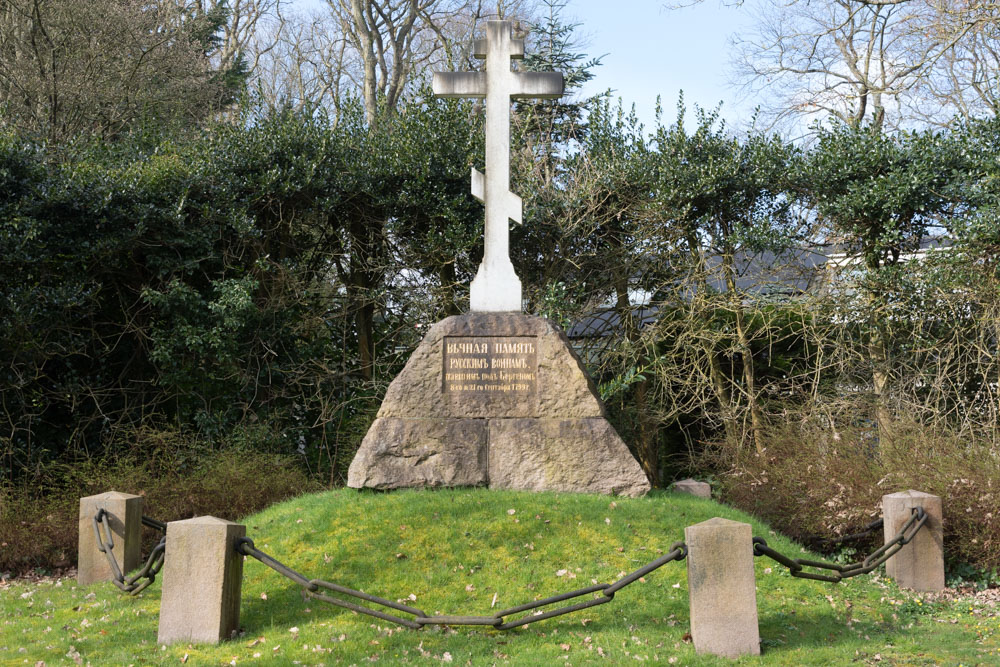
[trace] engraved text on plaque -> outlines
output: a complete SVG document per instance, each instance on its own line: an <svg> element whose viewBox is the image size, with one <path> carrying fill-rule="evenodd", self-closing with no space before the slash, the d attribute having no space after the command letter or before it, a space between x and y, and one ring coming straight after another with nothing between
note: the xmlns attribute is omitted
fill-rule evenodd
<svg viewBox="0 0 1000 667"><path fill-rule="evenodd" d="M532 393L537 390L537 336L446 336L443 341L444 348L443 361L443 390L446 394L469 393L483 394Z"/></svg>

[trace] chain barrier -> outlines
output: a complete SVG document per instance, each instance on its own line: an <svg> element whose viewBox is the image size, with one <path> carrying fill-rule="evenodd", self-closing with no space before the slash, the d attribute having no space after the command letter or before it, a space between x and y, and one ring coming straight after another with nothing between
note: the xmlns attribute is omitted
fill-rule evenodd
<svg viewBox="0 0 1000 667"><path fill-rule="evenodd" d="M882 530L884 525L884 518L879 518L872 521L856 532L840 536L830 537L824 537L816 535L810 535L799 538L799 541L807 545L814 545L821 548L829 548L843 543L856 542L868 537L874 533Z"/></svg>
<svg viewBox="0 0 1000 667"><path fill-rule="evenodd" d="M753 537L753 552L756 557L766 556L788 568L793 577L836 583L848 578L870 573L885 562L913 539L928 520L928 516L922 507L912 508L911 515L892 539L886 541L884 545L860 562L849 564L842 564L804 559L790 558L769 547L764 539L759 537ZM829 571L833 573L829 575L803 571L805 567ZM872 532L876 522L872 522L866 530Z"/></svg>
<svg viewBox="0 0 1000 667"><path fill-rule="evenodd" d="M363 614L369 615L413 629L419 629L427 625L447 625L490 626L499 630L507 630L531 623L570 613L610 602L618 591L669 562L685 560L688 547L682 542L675 542L666 554L611 584L599 584L502 610L491 616L429 615L419 609L318 579L310 579L256 548L252 540L244 537L237 541L236 548L238 553L255 558L263 564L304 588L306 596ZM329 590L411 615L414 619L409 619L326 595L320 589ZM536 612L505 622L505 617L519 614L569 600L597 593L601 594L583 601L543 612Z"/></svg>
<svg viewBox="0 0 1000 667"><path fill-rule="evenodd" d="M125 578L113 553L114 544L107 511L103 507L96 512L93 523L98 550L104 553L111 568L113 577L113 583L121 590L130 595L136 595L154 582L156 575L162 568L166 543L166 537L162 538L150 553L143 567L130 577ZM159 531L166 532L166 524L150 517L142 516L142 524Z"/></svg>

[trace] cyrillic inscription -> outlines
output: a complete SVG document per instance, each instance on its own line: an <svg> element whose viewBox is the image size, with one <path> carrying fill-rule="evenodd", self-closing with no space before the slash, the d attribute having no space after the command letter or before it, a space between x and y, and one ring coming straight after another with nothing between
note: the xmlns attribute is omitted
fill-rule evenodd
<svg viewBox="0 0 1000 667"><path fill-rule="evenodd" d="M481 337L452 337L443 338L444 349L443 388L444 393L516 393L520 394L536 392L537 387L537 337L532 336L510 337L489 336Z"/></svg>

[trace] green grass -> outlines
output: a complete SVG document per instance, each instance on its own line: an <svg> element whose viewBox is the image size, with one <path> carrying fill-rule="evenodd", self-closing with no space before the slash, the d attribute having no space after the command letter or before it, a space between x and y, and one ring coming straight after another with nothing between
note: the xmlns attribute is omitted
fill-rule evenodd
<svg viewBox="0 0 1000 667"><path fill-rule="evenodd" d="M299 497L246 518L247 532L257 546L305 574L394 599L416 598L410 603L430 613L488 615L495 595L496 610L599 582L610 582L654 559L683 537L683 527L717 516L753 523L754 531L783 553L798 554L800 547L742 513L707 500L658 492L637 500L586 495L459 490L364 493L342 490ZM730 661L696 655L690 642L685 563L670 563L618 593L613 602L504 633L484 628L427 628L418 632L301 597L298 587L250 558L245 564L241 623L243 636L218 646L176 645L164 648L156 644L160 580L135 599L122 595L109 583L80 588L71 580L12 584L0 590L0 664L179 664L217 665L237 663L296 664L428 663L529 665L652 662L685 665L734 664ZM866 664L951 665L1000 664L1000 622L993 611L966 603L935 602L900 590L876 573L836 585L793 578L776 563L755 559L762 656L742 659L739 664L796 665Z"/></svg>

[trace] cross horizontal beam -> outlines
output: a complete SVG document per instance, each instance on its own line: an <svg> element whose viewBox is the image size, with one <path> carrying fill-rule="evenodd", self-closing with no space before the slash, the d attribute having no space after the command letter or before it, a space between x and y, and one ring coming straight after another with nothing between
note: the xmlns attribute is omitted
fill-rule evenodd
<svg viewBox="0 0 1000 667"><path fill-rule="evenodd" d="M561 72L512 72L513 84L509 95L515 99L558 99L564 92L564 79ZM485 72L435 72L433 76L432 89L436 96L446 98L485 98L487 89Z"/></svg>
<svg viewBox="0 0 1000 667"><path fill-rule="evenodd" d="M563 74L559 72L515 72L516 82L514 89L511 94L511 98L520 99L528 98L543 99L555 99L562 96L564 89L564 81Z"/></svg>
<svg viewBox="0 0 1000 667"><path fill-rule="evenodd" d="M475 98L486 98L486 72L433 72L432 88L435 96L446 98L470 97Z"/></svg>

